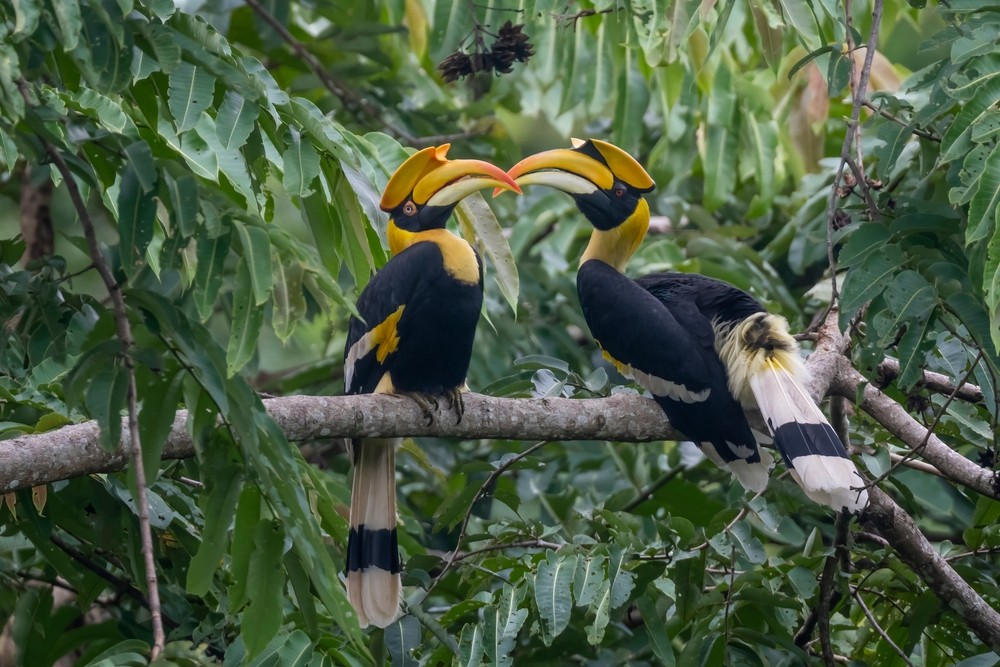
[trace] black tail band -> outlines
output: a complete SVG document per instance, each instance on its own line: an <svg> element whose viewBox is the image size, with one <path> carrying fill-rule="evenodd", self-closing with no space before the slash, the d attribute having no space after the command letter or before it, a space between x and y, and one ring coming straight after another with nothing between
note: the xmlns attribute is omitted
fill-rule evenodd
<svg viewBox="0 0 1000 667"><path fill-rule="evenodd" d="M375 567L386 571L394 575L401 571L396 529L387 529L369 530L363 525L351 528L348 543L347 566L348 572L364 570L370 567Z"/></svg>

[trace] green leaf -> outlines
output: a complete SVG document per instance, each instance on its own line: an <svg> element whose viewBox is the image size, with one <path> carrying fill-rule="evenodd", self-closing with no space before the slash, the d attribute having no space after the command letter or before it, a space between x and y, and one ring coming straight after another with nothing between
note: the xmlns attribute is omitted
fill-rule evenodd
<svg viewBox="0 0 1000 667"><path fill-rule="evenodd" d="M34 32L38 25L41 14L41 4L36 0L12 0L14 11L14 22L12 28L11 36L17 38L15 41L19 41L30 36Z"/></svg>
<svg viewBox="0 0 1000 667"><path fill-rule="evenodd" d="M484 639L484 630L483 625L476 623L469 623L463 627L459 639L459 655L457 661L458 667L480 667L483 658L485 654Z"/></svg>
<svg viewBox="0 0 1000 667"><path fill-rule="evenodd" d="M171 74L181 64L181 49L174 37L175 33L167 27L154 22L140 24L141 33L153 51L151 55L155 58L161 72L167 75Z"/></svg>
<svg viewBox="0 0 1000 667"><path fill-rule="evenodd" d="M50 4L55 21L54 26L61 47L67 52L76 49L82 30L82 19L80 11L80 2L63 2L55 1Z"/></svg>
<svg viewBox="0 0 1000 667"><path fill-rule="evenodd" d="M260 227L249 225L236 221L236 226L242 248L242 256L247 268L251 285L253 290L254 304L259 305L266 303L270 296L273 283L270 249L270 239L266 230Z"/></svg>
<svg viewBox="0 0 1000 667"><path fill-rule="evenodd" d="M184 173L179 176L167 175L166 182L170 200L170 208L171 220L174 226L174 233L186 239L194 234L198 224L197 217L199 206L199 195L197 179L193 175Z"/></svg>
<svg viewBox="0 0 1000 667"><path fill-rule="evenodd" d="M494 269L493 276L512 311L516 314L519 289L519 276L509 244L496 217L480 193L474 193L460 202L455 210L464 236L471 243L478 243L491 262Z"/></svg>
<svg viewBox="0 0 1000 667"><path fill-rule="evenodd" d="M642 617L650 647L665 667L672 667L675 663L675 657L663 614L658 613L654 599L651 595L643 595L637 600L638 608Z"/></svg>
<svg viewBox="0 0 1000 667"><path fill-rule="evenodd" d="M903 254L899 246L891 243L883 246L881 252L868 253L861 262L848 271L842 287L840 321L840 326L845 327L847 323L862 306L883 291L889 283L891 278L904 264Z"/></svg>
<svg viewBox="0 0 1000 667"><path fill-rule="evenodd" d="M218 138L223 150L236 150L244 146L255 125L260 109L258 104L250 102L240 95L233 91L227 91L216 119L216 130Z"/></svg>
<svg viewBox="0 0 1000 667"><path fill-rule="evenodd" d="M392 660L393 667L415 667L421 663L413 655L413 650L421 645L421 636L420 625L416 618L411 615L404 615L384 630L384 639Z"/></svg>
<svg viewBox="0 0 1000 667"><path fill-rule="evenodd" d="M96 121L101 126L113 133L121 134L130 139L138 139L138 129L132 120L123 109L120 101L113 99L86 87L82 87L77 91L66 91L59 96L68 106L85 114ZM148 154L148 145L142 142L141 146L145 147Z"/></svg>
<svg viewBox="0 0 1000 667"><path fill-rule="evenodd" d="M510 653L514 648L517 636L528 615L528 610L520 607L525 595L525 586L514 587L505 584L498 593L499 599L494 607L484 609L484 636L483 641L485 655L492 665L507 666L514 664Z"/></svg>
<svg viewBox="0 0 1000 667"><path fill-rule="evenodd" d="M577 555L559 557L555 552L550 551L546 555L546 559L539 563L534 582L536 607L542 620L542 641L546 646L550 646L554 638L563 632L568 625L573 605L572 591L577 564Z"/></svg>
<svg viewBox="0 0 1000 667"><path fill-rule="evenodd" d="M128 373L123 364L117 359L115 363L101 368L95 373L88 385L84 403L90 416L97 421L100 428L100 444L106 451L112 451L118 448L121 439L122 411L125 407L128 383Z"/></svg>
<svg viewBox="0 0 1000 667"><path fill-rule="evenodd" d="M139 429L142 446L143 463L146 482L151 485L156 481L161 463L161 453L175 421L178 401L184 374L176 373L171 377L162 373L151 373L153 380L146 385L144 395L151 398L144 398L139 409Z"/></svg>
<svg viewBox="0 0 1000 667"><path fill-rule="evenodd" d="M246 258L241 258L237 267L232 309L232 318L226 356L227 364L227 375L231 376L237 372L251 360L256 350L256 345L263 321L264 311L254 302L251 276Z"/></svg>
<svg viewBox="0 0 1000 667"><path fill-rule="evenodd" d="M283 184L287 192L294 197L306 197L311 194L310 184L319 175L320 167L319 156L310 141L303 141L301 135L294 131L290 131L286 136L287 147L282 157L284 166Z"/></svg>
<svg viewBox="0 0 1000 667"><path fill-rule="evenodd" d="M892 341L903 326L914 325L919 322L933 319L934 311L937 305L937 295L932 285L916 271L906 270L897 275L893 281L886 288L883 295L889 310L894 317L885 319L890 324L880 327L882 345L887 345Z"/></svg>
<svg viewBox="0 0 1000 667"><path fill-rule="evenodd" d="M216 308L219 291L222 286L225 262L231 246L231 228L227 225L222 233L213 238L206 234L198 236L196 249L197 257L197 263L193 289L193 295L196 308L202 321L206 321Z"/></svg>
<svg viewBox="0 0 1000 667"><path fill-rule="evenodd" d="M966 245L970 244L992 236L997 227L996 222L998 207L1000 200L1000 145L997 145L986 160L979 178L979 187L970 202L966 232Z"/></svg>
<svg viewBox="0 0 1000 667"><path fill-rule="evenodd" d="M298 611L301 615L307 630L313 637L319 632L319 619L315 604L315 600L306 571L294 550L290 550L284 554L284 566L293 590Z"/></svg>
<svg viewBox="0 0 1000 667"><path fill-rule="evenodd" d="M139 169L130 161L123 174L118 199L120 245L122 260L122 267L129 276L133 276L144 265L146 250L153 237L153 228L156 212L155 192L151 189L147 190L143 189Z"/></svg>
<svg viewBox="0 0 1000 667"><path fill-rule="evenodd" d="M72 53L79 65L81 74L91 87L102 93L118 92L131 81L131 63L133 55L133 39L131 30L125 30L126 23L122 8L114 3L80 3L81 13L83 21L83 33Z"/></svg>
<svg viewBox="0 0 1000 667"><path fill-rule="evenodd" d="M778 73L784 53L783 38L783 23L769 2L757 0L751 3L751 9L764 58L771 70L776 74Z"/></svg>
<svg viewBox="0 0 1000 667"><path fill-rule="evenodd" d="M778 135L777 124L773 121L760 122L750 111L745 109L743 115L747 122L744 127L752 149L753 166L758 186L758 192L754 195L747 213L748 217L756 217L766 214L771 208L777 189L775 169L775 163L777 155Z"/></svg>
<svg viewBox="0 0 1000 667"><path fill-rule="evenodd" d="M221 460L214 467L206 465L204 469L211 485L207 493L203 495L204 502L203 511L205 522L198 550L192 558L187 571L186 586L187 593L201 597L208 592L214 575L220 564L229 542L229 527L243 487L243 480L240 466L228 461ZM216 460L222 457L216 456L209 460Z"/></svg>
<svg viewBox="0 0 1000 667"><path fill-rule="evenodd" d="M19 156L19 151L11 136L0 126L0 163L4 164L8 170L12 169ZM1 58L3 53L0 53Z"/></svg>
<svg viewBox="0 0 1000 667"><path fill-rule="evenodd" d="M591 605L600 591L602 585L606 580L606 574L605 565L606 557L602 555L582 556L575 571L573 591L576 606L587 606Z"/></svg>
<svg viewBox="0 0 1000 667"><path fill-rule="evenodd" d="M241 609L248 599L247 588L250 556L253 551L254 535L261 515L261 494L256 484L247 484L242 490L236 510L233 534L230 551L231 559L229 568L231 576L228 592L229 613L234 614Z"/></svg>
<svg viewBox="0 0 1000 667"><path fill-rule="evenodd" d="M992 109L1000 99L1000 76L992 76L985 80L971 99L962 105L961 109L956 115L942 137L940 162L945 163L964 155L973 147L971 137L973 129L980 120L988 116Z"/></svg>
<svg viewBox="0 0 1000 667"><path fill-rule="evenodd" d="M215 78L208 70L182 61L169 77L168 98L168 106L175 123L176 131L182 133L195 127L202 112L212 104Z"/></svg>
<svg viewBox="0 0 1000 667"><path fill-rule="evenodd" d="M258 524L255 530L247 577L247 592L249 603L242 616L241 633L246 649L248 658L252 658L263 650L278 631L282 617L282 602L285 577L282 566L282 554L284 534L280 521L263 519Z"/></svg>
<svg viewBox="0 0 1000 667"><path fill-rule="evenodd" d="M297 261L284 262L276 253L271 262L274 268L274 279L272 317L272 328L280 340L287 341L293 333L298 322L305 314L306 306L302 286L303 271L301 266Z"/></svg>
<svg viewBox="0 0 1000 667"><path fill-rule="evenodd" d="M801 600L811 600L818 586L816 573L809 569L801 566L794 566L787 574L787 579L797 593Z"/></svg>
<svg viewBox="0 0 1000 667"><path fill-rule="evenodd" d="M899 340L897 353L899 358L901 371L896 381L902 391L908 391L921 379L923 370L926 366L926 354L934 347L934 338L928 335L930 326L934 320L928 312L928 316L915 318L908 323L907 328L903 335Z"/></svg>
<svg viewBox="0 0 1000 667"><path fill-rule="evenodd" d="M703 157L705 182L704 205L710 211L715 211L731 197L735 186L738 144L740 125L736 110L736 99L729 70L723 67L717 70L712 91L707 100L707 119L705 149Z"/></svg>
<svg viewBox="0 0 1000 667"><path fill-rule="evenodd" d="M749 523L746 520L738 522L731 527L730 533L736 546L751 563L758 564L763 564L766 560L766 555L764 544L753 534Z"/></svg>
<svg viewBox="0 0 1000 667"><path fill-rule="evenodd" d="M821 31L810 3L803 0L778 0L784 18L793 27L796 38L808 49L816 49L820 43ZM796 73L794 68L790 75ZM799 62L796 67L804 63Z"/></svg>

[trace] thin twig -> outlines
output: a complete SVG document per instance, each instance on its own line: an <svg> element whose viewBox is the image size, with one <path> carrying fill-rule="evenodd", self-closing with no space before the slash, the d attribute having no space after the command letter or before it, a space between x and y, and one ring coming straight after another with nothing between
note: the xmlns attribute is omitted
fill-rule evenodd
<svg viewBox="0 0 1000 667"><path fill-rule="evenodd" d="M959 391L966 383L983 357L981 349L965 374L954 387L953 391L947 396L943 405L938 409L932 422L925 430L923 437L918 445L911 448L897 460L893 462L887 470L878 477L870 481L866 486L874 486L883 480L898 467L905 464L925 449L932 434L950 405L956 398ZM939 470L936 474L941 474Z"/></svg>
<svg viewBox="0 0 1000 667"><path fill-rule="evenodd" d="M534 548L552 550L559 550L563 545L556 543L540 539L534 539L508 543L492 544L455 555L456 551L446 552L441 552L437 554L442 560L452 558L451 562L456 563L475 556L496 551L502 551L507 549L520 548Z"/></svg>
<svg viewBox="0 0 1000 667"><path fill-rule="evenodd" d="M735 563L736 550L735 545L731 545L731 549L730 568L731 566L729 586L727 593L724 614L724 627L726 644L729 645L730 631L729 617L732 601L736 570Z"/></svg>
<svg viewBox="0 0 1000 667"><path fill-rule="evenodd" d="M530 455L550 442L547 439L534 444L501 464L489 475L473 498L463 520L459 535L456 541L456 549L451 552L443 568L431 583L422 599L426 600L439 582L445 575L458 558L459 549L464 538L472 515L472 511L476 502L487 495L487 491L498 478L515 463Z"/></svg>
<svg viewBox="0 0 1000 667"><path fill-rule="evenodd" d="M651 483L637 494L632 500L622 507L620 511L626 512L630 512L650 498L653 494L680 474L684 469L678 466Z"/></svg>
<svg viewBox="0 0 1000 667"><path fill-rule="evenodd" d="M287 28L276 18L257 0L246 0L246 4L266 23L267 23L306 65L327 89L342 101L347 109L359 120L363 120L359 113L383 124L385 130L407 144L414 146L430 146L469 138L482 132L464 132L442 135L418 137L385 117L384 110L357 93L324 68L317 58L289 32Z"/></svg>
<svg viewBox="0 0 1000 667"><path fill-rule="evenodd" d="M949 562L966 558L984 555L990 555L1000 553L1000 547L993 546L995 547L986 547L980 548L967 552L962 552L946 556L945 560Z"/></svg>
<svg viewBox="0 0 1000 667"><path fill-rule="evenodd" d="M865 59L856 89L852 91L853 103L852 113L842 146L841 157L832 186L828 202L827 247L827 254L830 271L831 289L831 304L836 304L839 300L839 292L837 286L833 236L837 197L847 160L850 156L859 122L862 103L865 98L871 71L882 15L882 0L874 0L872 15L872 25L868 40ZM850 13L849 0L845 0L848 16Z"/></svg>
<svg viewBox="0 0 1000 667"><path fill-rule="evenodd" d="M73 175L62 155L50 142L43 138L42 142L53 163L61 174L82 225L90 257L104 284L112 303L117 333L121 346L121 357L127 373L127 419L136 489L135 503L138 511L140 533L153 635L153 644L149 660L156 661L165 644L165 639L149 516L149 505L138 422L138 413L136 376L132 350L134 343L127 309L118 284L102 253L88 209ZM26 80L18 79L19 90L27 106L33 105Z"/></svg>
<svg viewBox="0 0 1000 667"><path fill-rule="evenodd" d="M852 594L868 620L877 632L902 659L909 667L913 667L913 663L909 659L905 652L897 645L880 625L877 620L864 602L857 590L853 590Z"/></svg>
<svg viewBox="0 0 1000 667"><path fill-rule="evenodd" d="M919 137L939 143L941 142L941 138L933 133L916 127L878 106L866 99L862 102L865 107L877 113L885 118L902 126L909 127L912 133Z"/></svg>
<svg viewBox="0 0 1000 667"><path fill-rule="evenodd" d="M150 605L149 600L131 582L116 575L96 563L81 551L65 542L59 535L52 533L50 537L52 543L74 560L80 563L83 567L108 583L117 591L131 598L148 609Z"/></svg>

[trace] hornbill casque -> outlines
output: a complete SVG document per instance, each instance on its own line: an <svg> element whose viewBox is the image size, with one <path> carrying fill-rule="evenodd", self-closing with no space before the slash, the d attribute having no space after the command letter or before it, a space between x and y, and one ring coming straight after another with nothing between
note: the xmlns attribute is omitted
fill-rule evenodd
<svg viewBox="0 0 1000 667"><path fill-rule="evenodd" d="M457 202L480 189L494 187L521 191L503 170L485 161L446 159L449 144L422 149L405 160L388 181L379 206L389 213L388 236L391 259L374 275L356 302L359 317L351 317L345 349L345 389L348 394L383 393L409 396L419 404L430 422L439 397L447 398L461 419L464 407L462 397L483 296L481 258L469 243L446 229L446 224ZM355 470L352 488L346 577L348 596L362 625L388 626L399 616L401 589L395 487L395 452L402 439L398 438L365 438L352 441Z"/></svg>
<svg viewBox="0 0 1000 667"><path fill-rule="evenodd" d="M643 195L655 189L654 181L631 155L608 142L574 140L572 148L548 150L524 159L507 172L520 185L544 184L568 193L594 228L577 273L578 295L586 321L602 352L621 373L649 391L674 425L688 437L700 443L708 456L732 472L745 488L759 492L765 488L773 458L757 444L769 438L752 430L743 411L758 408L790 473L810 499L833 508L858 511L868 503L864 482L837 435L804 388L807 373L785 318L769 313L749 294L725 282L699 275L663 271L632 280L623 274L624 267L645 236L651 212Z"/></svg>

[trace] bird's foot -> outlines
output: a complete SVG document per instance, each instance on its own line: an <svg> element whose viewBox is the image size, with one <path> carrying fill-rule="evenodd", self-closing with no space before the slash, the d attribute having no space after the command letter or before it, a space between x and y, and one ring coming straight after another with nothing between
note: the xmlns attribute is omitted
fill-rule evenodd
<svg viewBox="0 0 1000 667"><path fill-rule="evenodd" d="M449 408L453 408L457 415L456 424L461 423L465 411L463 392L461 387L456 387L445 394L449 400Z"/></svg>
<svg viewBox="0 0 1000 667"><path fill-rule="evenodd" d="M439 405L437 400L433 395L420 392L403 392L399 395L408 397L416 403L420 408L426 421L428 426L433 424L434 420L433 412L438 410Z"/></svg>

